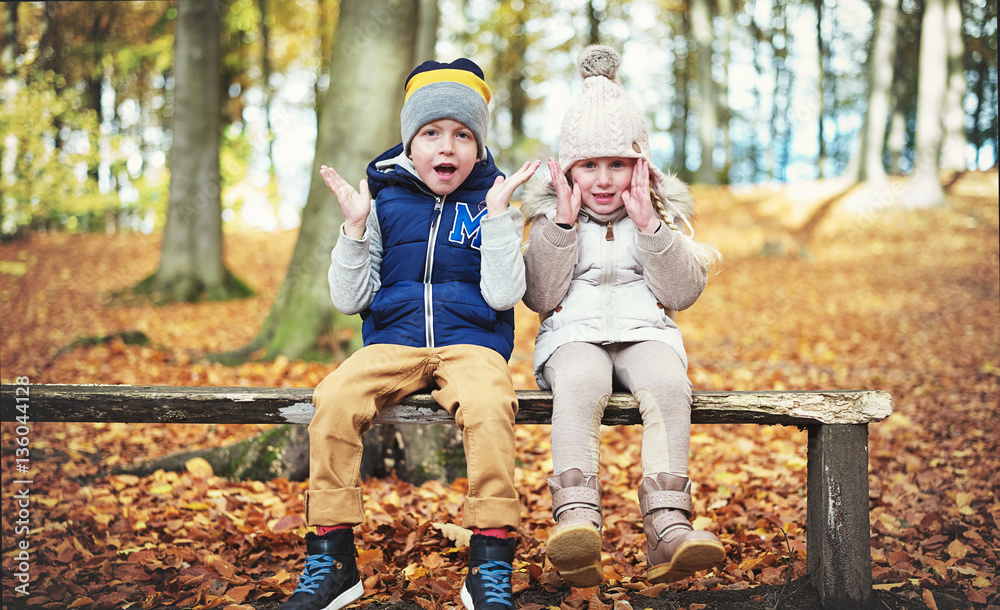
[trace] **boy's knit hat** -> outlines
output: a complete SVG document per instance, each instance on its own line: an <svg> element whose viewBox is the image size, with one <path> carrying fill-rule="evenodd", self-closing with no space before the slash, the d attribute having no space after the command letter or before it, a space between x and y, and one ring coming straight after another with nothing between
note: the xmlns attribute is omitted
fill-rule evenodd
<svg viewBox="0 0 1000 610"><path fill-rule="evenodd" d="M402 140L406 154L410 154L410 142L422 126L439 119L453 119L463 124L471 130L477 141L480 159L486 159L486 139L489 121L488 104L491 98L490 90L484 79L484 73L476 63L466 58L460 58L450 63L426 61L415 68L408 77L404 86L406 94L401 114L401 124Z"/></svg>

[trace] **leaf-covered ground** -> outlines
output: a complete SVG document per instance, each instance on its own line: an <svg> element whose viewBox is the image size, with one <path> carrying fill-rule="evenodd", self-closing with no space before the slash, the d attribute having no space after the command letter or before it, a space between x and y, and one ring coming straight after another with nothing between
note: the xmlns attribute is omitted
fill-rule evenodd
<svg viewBox="0 0 1000 610"><path fill-rule="evenodd" d="M917 212L879 206L886 197L855 189L828 206L841 187L832 182L747 190L699 189L698 237L721 247L726 263L697 304L679 316L691 362L690 375L696 390L882 389L892 394L894 414L869 428L872 557L881 608L998 608L997 566L1000 546L1000 277L997 173L965 174L950 184L948 208ZM231 482L217 477L196 460L183 472L161 472L145 477L103 474L117 465L184 450L234 442L258 432L263 426L218 425L30 424L28 472L17 473L17 424L3 423L3 596L5 606L44 608L273 608L290 593L303 561L302 483L284 480ZM312 387L336 365L282 360L227 367L201 359L202 354L240 348L252 338L267 314L291 256L295 233L227 234L226 257L231 269L258 292L242 301L154 307L114 296L156 269L160 236L42 235L0 246L0 353L3 382L68 383ZM644 580L643 539L637 505L639 427L618 427L605 430L602 481L605 492L604 585L595 589L566 591L544 560L544 543L551 526L545 478L551 467L547 426L518 427L518 483L523 503L515 587L521 608L796 608L816 603L798 578L805 574L805 432L787 427L699 425L692 432L691 478L695 481L696 526L716 532L727 546L728 565L696 579L651 587ZM370 518L360 530L359 558L367 591L360 608L457 608L466 551L455 547L444 524L459 522L465 483L412 485L388 478L364 483ZM517 345L511 364L518 388L534 388L531 369L534 316L519 307ZM21 540L31 547L26 565L17 559ZM25 588L17 577L25 568L31 576ZM132 344L139 332L149 338L146 344Z"/></svg>

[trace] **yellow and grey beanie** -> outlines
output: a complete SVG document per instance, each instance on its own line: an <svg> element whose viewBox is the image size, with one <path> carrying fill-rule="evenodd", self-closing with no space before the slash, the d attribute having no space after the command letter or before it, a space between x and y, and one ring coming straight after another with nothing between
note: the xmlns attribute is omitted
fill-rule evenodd
<svg viewBox="0 0 1000 610"><path fill-rule="evenodd" d="M401 133L406 155L410 154L410 142L422 126L439 119L453 119L463 124L473 132L479 148L479 159L486 159L486 141L489 120L488 109L491 93L484 79L484 73L477 64L467 58L460 58L450 63L427 61L416 67L407 78L405 85L405 99L401 114Z"/></svg>

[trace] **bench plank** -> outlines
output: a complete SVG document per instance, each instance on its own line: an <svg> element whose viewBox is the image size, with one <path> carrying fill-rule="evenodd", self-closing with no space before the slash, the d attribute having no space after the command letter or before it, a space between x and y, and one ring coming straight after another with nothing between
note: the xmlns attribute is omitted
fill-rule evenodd
<svg viewBox="0 0 1000 610"><path fill-rule="evenodd" d="M35 384L27 386L1 384L0 395L2 421L16 421L19 405L24 406L31 422L211 423L309 423L314 413L311 388L239 387L199 387ZM891 414L891 397L882 391L812 391L808 392L693 392L692 423L739 423L807 426L815 424L864 424L879 421ZM375 419L375 423L405 424L453 423L452 418L436 404L429 393L410 395L399 405L386 409ZM549 424L551 420L551 392L518 390L519 410L516 421L521 424ZM638 405L629 394L614 394L609 401L603 421L606 425L641 424Z"/></svg>

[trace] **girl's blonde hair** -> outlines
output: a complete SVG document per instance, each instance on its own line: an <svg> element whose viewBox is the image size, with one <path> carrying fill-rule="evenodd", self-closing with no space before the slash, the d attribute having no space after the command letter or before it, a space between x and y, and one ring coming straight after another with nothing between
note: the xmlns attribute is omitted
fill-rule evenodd
<svg viewBox="0 0 1000 610"><path fill-rule="evenodd" d="M651 188L650 193L654 208L657 214L669 228L679 233L694 255L696 261L704 270L709 271L722 264L723 258L721 253L715 246L698 242L693 239L694 232L688 220L682 213L675 209L671 213L659 195ZM674 218L680 218L691 234L686 233L674 224Z"/></svg>

